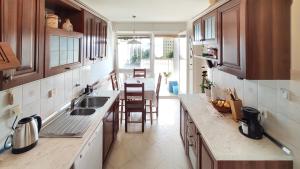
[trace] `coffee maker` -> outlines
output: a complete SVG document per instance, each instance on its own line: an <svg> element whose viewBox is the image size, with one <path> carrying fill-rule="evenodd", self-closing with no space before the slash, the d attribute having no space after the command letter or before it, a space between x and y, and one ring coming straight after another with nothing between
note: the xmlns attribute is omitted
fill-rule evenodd
<svg viewBox="0 0 300 169"><path fill-rule="evenodd" d="M241 121L240 120L240 125L239 129L242 134L252 139L262 139L264 131L262 126L261 126L259 121L260 112L256 109L249 107L243 107L241 108L243 115L243 117Z"/></svg>

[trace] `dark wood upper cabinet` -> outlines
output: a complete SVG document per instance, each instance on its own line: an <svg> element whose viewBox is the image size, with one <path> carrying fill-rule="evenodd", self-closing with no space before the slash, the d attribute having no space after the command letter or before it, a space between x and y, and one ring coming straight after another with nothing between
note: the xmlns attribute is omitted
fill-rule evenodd
<svg viewBox="0 0 300 169"><path fill-rule="evenodd" d="M84 16L84 11L80 8L73 4L69 1L63 0L46 0L46 6L45 4L46 11L50 11L50 13L54 13L61 19L62 23L57 28L52 28L45 25L45 61L44 65L45 69L45 77L47 77L67 71L81 66L83 59L83 48ZM73 26L73 31L67 31L62 28L62 25L68 18Z"/></svg>
<svg viewBox="0 0 300 169"><path fill-rule="evenodd" d="M84 37L84 64L86 65L91 63L95 61L99 61L106 56L107 32L107 24L105 21L98 17L86 11L85 10L84 19L84 30L85 28Z"/></svg>
<svg viewBox="0 0 300 169"><path fill-rule="evenodd" d="M220 57L221 55L220 61L221 65L220 69L240 77L246 77L246 67L245 52L245 48L243 40L245 37L245 31L241 30L241 1L237 0L236 2L235 0L223 6L218 10L219 20L220 43Z"/></svg>
<svg viewBox="0 0 300 169"><path fill-rule="evenodd" d="M13 76L9 77L5 72L0 72L0 90L6 89L30 82L39 79L43 77L44 34L44 21L45 23L44 15L44 0L26 0L26 2L22 0L0 0L0 41L9 43L10 46L20 62L21 66L17 68Z"/></svg>
<svg viewBox="0 0 300 169"><path fill-rule="evenodd" d="M252 80L289 80L291 71L291 54L290 50L291 26L291 0L263 0L232 0L216 3L218 4L212 6L204 12L201 17L202 23L202 27L204 27L204 39L203 44L208 48L217 48L219 70L232 74L240 78Z"/></svg>

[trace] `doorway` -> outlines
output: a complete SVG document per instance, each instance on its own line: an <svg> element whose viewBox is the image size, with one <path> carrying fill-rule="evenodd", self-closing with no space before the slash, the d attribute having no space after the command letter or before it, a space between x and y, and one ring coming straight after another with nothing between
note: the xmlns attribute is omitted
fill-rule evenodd
<svg viewBox="0 0 300 169"><path fill-rule="evenodd" d="M160 96L165 97L172 97L176 96L180 94L186 93L187 81L187 59L186 55L187 51L186 42L186 37L184 36L177 37L173 36L158 36L160 37L155 37L154 42L154 71L155 79L157 79L159 74L163 76L161 86Z"/></svg>

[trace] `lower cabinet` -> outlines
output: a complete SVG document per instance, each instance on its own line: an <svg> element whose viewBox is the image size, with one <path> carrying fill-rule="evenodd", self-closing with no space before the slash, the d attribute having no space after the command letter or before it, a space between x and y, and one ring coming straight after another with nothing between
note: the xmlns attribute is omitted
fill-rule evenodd
<svg viewBox="0 0 300 169"><path fill-rule="evenodd" d="M102 169L102 151L103 131L103 123L101 123L97 128L95 132L79 155L74 163L73 168L74 169Z"/></svg>
<svg viewBox="0 0 300 169"><path fill-rule="evenodd" d="M108 158L113 144L116 139L119 128L119 118L118 114L119 112L118 108L119 104L119 99L117 98L114 103L106 114L103 119L103 164L105 165L106 162Z"/></svg>

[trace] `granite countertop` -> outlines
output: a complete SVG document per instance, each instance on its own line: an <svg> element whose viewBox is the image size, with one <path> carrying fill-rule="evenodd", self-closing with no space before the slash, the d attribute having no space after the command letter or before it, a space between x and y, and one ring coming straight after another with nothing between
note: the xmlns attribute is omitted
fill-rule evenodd
<svg viewBox="0 0 300 169"><path fill-rule="evenodd" d="M275 144L265 137L260 140L256 140L250 139L244 136L239 132L238 128L239 124L232 120L231 115L227 115L223 116L213 108L213 107L208 101L205 95L199 94L192 94L190 95L180 95L179 97L183 105L184 105L195 124L201 134L203 139L207 145L212 154L217 161L228 161L230 160L239 161L243 160L248 161L256 160L254 161L265 161L276 160L281 161L292 160L292 156L287 155L278 147Z"/></svg>
<svg viewBox="0 0 300 169"><path fill-rule="evenodd" d="M111 97L102 108L97 109L97 113L94 117L93 123L90 126L82 138L40 138L38 143L36 147L29 151L25 153L16 155L8 151L1 155L0 156L0 168L3 169L58 169L69 169L96 129L98 125L102 122L102 119L111 106L119 95L119 91L105 91L97 92L97 90L95 96L100 96Z"/></svg>

